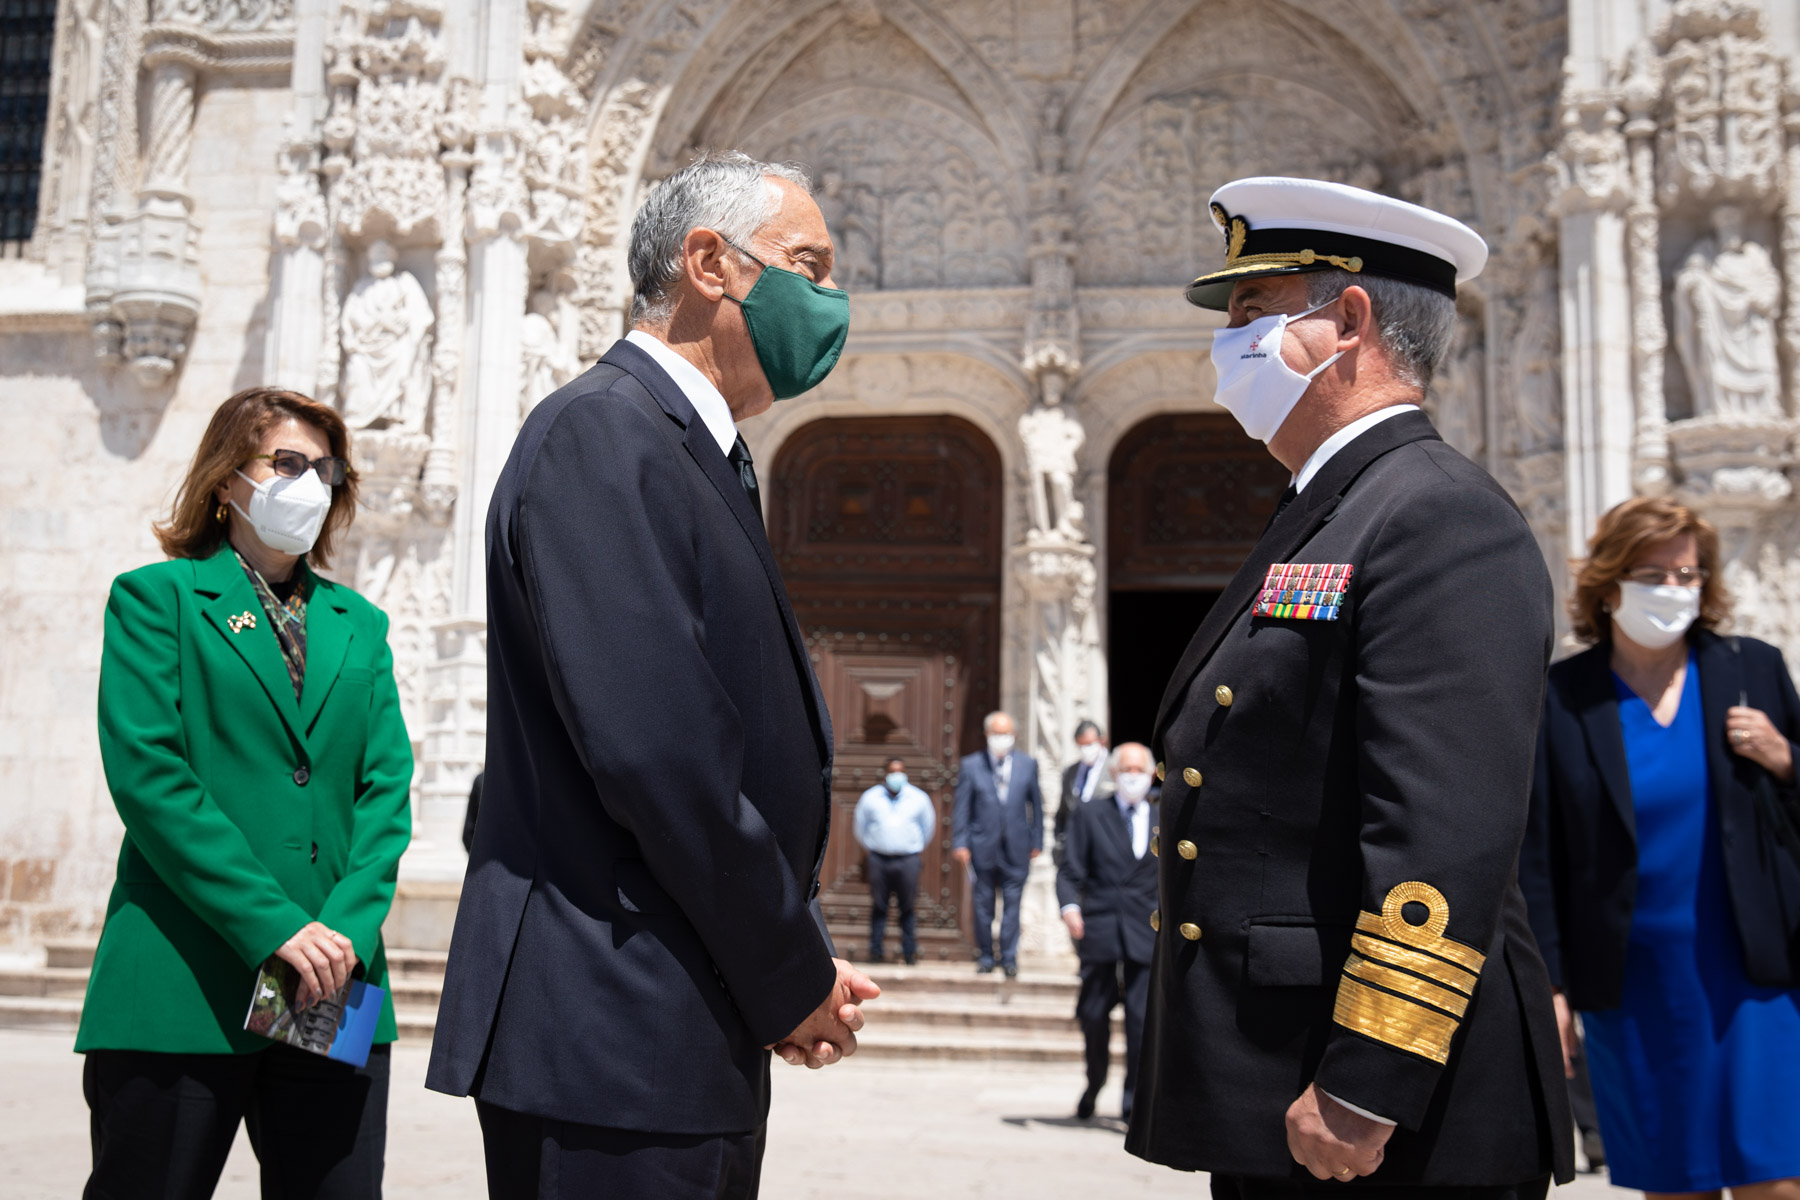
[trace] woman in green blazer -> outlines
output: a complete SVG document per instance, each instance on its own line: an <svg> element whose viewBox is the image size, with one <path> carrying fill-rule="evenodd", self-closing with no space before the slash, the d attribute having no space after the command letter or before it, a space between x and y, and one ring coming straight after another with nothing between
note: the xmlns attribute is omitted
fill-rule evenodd
<svg viewBox="0 0 1800 1200"><path fill-rule="evenodd" d="M94 1163L87 1196L210 1196L242 1119L261 1163L265 1197L377 1197L382 1185L389 1043L396 1037L391 998L384 1001L369 1064L358 1069L244 1032L258 966L274 955L295 967L302 1005L356 977L387 987L381 932L410 830L411 748L398 703L384 614L351 590L314 574L354 516L356 485L344 423L332 409L292 392L256 387L233 396L214 415L158 539L171 559L117 577L108 602L99 693L99 737L108 784L126 831L77 1039L91 1116Z"/></svg>

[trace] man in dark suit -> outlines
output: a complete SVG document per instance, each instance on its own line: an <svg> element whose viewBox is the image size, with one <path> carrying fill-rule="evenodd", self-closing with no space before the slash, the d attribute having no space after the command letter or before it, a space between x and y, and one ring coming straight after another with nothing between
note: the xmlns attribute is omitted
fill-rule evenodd
<svg viewBox="0 0 1800 1200"><path fill-rule="evenodd" d="M954 798L952 856L971 870L974 929L978 954L978 973L991 973L996 963L993 926L996 891L1003 900L999 960L1008 978L1018 975L1019 908L1031 860L1042 854L1043 818L1037 764L1032 757L1015 749L1014 723L1008 713L994 712L984 719L987 750L963 758Z"/></svg>
<svg viewBox="0 0 1800 1200"><path fill-rule="evenodd" d="M1074 740L1077 748L1077 761L1064 769L1059 804L1053 819L1052 858L1058 868L1062 864L1070 814L1093 796L1106 772L1105 767L1108 743L1104 732L1093 720L1082 720L1077 726Z"/></svg>
<svg viewBox="0 0 1800 1200"><path fill-rule="evenodd" d="M478 1100L492 1197L754 1197L770 1089L768 1048L816 1068L851 1052L873 984L834 955L815 899L828 828L832 738L826 710L761 524L754 471L734 425L823 377L847 332L847 301L831 289L832 241L800 174L738 155L708 156L668 177L648 198L631 231L634 330L586 374L539 403L525 423L494 492L487 529L489 728L483 803L452 943L427 1086Z"/></svg>
<svg viewBox="0 0 1800 1200"><path fill-rule="evenodd" d="M1466 1199L1543 1197L1551 1177L1572 1177L1573 1145L1549 982L1532 938L1516 877L1553 616L1550 580L1530 528L1496 481L1440 440L1418 405L1455 329L1455 285L1480 271L1487 247L1471 229L1443 215L1345 185L1266 177L1227 184L1211 200L1226 241L1226 266L1190 286L1190 302L1230 312L1212 345L1218 400L1295 478L1245 565L1203 620L1166 687L1152 742L1165 781L1161 804L1161 898L1145 1050L1127 1148L1156 1162L1210 1172L1215 1197L1297 1196L1362 1176L1381 1195L1454 1188Z"/></svg>
<svg viewBox="0 0 1800 1200"><path fill-rule="evenodd" d="M1085 1037L1087 1084L1076 1111L1079 1119L1090 1119L1110 1066L1111 1011L1124 1002L1127 1054L1121 1116L1129 1122L1133 1111L1154 938L1148 919L1157 906L1157 809L1150 751L1140 743L1125 743L1112 756L1109 772L1087 804L1078 803L1069 821L1065 853L1056 880L1062 918L1077 946L1081 983L1075 1014Z"/></svg>

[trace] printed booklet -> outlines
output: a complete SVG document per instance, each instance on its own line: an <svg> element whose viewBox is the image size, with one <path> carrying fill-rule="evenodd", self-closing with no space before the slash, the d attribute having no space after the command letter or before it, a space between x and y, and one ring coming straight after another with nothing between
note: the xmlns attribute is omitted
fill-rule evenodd
<svg viewBox="0 0 1800 1200"><path fill-rule="evenodd" d="M248 1031L303 1050L360 1067L366 1063L385 995L385 990L355 979L300 1013L291 1006L301 983L293 966L272 955L260 968L244 1028Z"/></svg>

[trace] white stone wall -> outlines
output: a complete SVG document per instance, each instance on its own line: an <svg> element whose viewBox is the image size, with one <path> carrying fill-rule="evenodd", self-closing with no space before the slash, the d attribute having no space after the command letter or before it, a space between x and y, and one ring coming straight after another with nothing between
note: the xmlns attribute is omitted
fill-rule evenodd
<svg viewBox="0 0 1800 1200"><path fill-rule="evenodd" d="M341 317L378 241L390 242L431 309L411 317L430 396L391 427L358 434L367 503L339 572L389 611L403 703L418 756L415 847L401 871L407 937L428 945L454 901L462 795L482 756L485 684L480 535L488 490L533 393L606 347L624 322L624 233L645 190L699 147L735 147L812 166L855 299L846 359L824 387L745 428L763 464L801 424L834 416L945 413L971 420L996 443L1007 481L1001 696L1051 773L1078 715L1105 716L1106 465L1120 438L1148 415L1209 408L1211 318L1180 302L1180 284L1223 257L1203 199L1223 179L1260 172L1312 174L1377 187L1469 220L1494 246L1487 273L1461 296L1458 343L1427 404L1447 438L1491 469L1521 502L1560 584L1595 515L1636 489L1676 488L1722 517L1743 629L1800 652L1800 504L1789 493L1800 339L1800 10L1779 0L1421 0L1261 7L1195 0L486 0L392 11L361 0L124 0L62 11L40 232L27 259L0 267L0 643L0 950L96 927L119 836L94 751L93 705L105 588L112 575L157 556L149 531L215 405L242 385L279 381L343 403L359 341ZM1659 31L1676 16L1742 28L1779 60L1780 176L1731 183L1752 206L1748 231L1782 272L1781 412L1754 430L1691 424L1664 301L1703 224L1705 190L1657 191L1658 131L1667 121ZM1056 925L1047 899L1034 938Z"/></svg>
<svg viewBox="0 0 1800 1200"><path fill-rule="evenodd" d="M0 588L0 953L51 937L94 934L103 911L122 830L101 773L95 728L95 702L105 602L113 576L161 558L149 525L167 505L211 413L231 392L261 380L262 329L268 293L269 229L276 178L273 152L288 105L279 87L219 87L200 95L191 165L204 293L197 329L176 387L147 392L129 372L103 370L96 362L87 320L37 262L14 260L0 267ZM46 300L65 305L62 313L45 313Z"/></svg>

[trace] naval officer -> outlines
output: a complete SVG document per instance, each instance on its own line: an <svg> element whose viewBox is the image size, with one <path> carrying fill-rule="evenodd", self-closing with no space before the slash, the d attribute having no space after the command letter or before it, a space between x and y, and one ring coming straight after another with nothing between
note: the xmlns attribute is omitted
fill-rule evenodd
<svg viewBox="0 0 1800 1200"><path fill-rule="evenodd" d="M1524 519L1494 479L1442 441L1419 406L1455 326L1455 288L1483 267L1486 243L1452 218L1356 188L1304 179L1254 178L1226 184L1210 202L1225 239L1226 265L1189 286L1190 302L1230 315L1212 343L1218 400L1294 477L1251 556L1200 626L1165 689L1152 742L1164 781L1160 817L1160 901L1144 1055L1127 1147L1174 1168L1211 1171L1214 1195L1248 1200L1344 1186L1398 1196L1537 1197L1573 1171L1570 1126L1550 990L1515 879L1552 629L1552 593L1545 564Z"/></svg>

